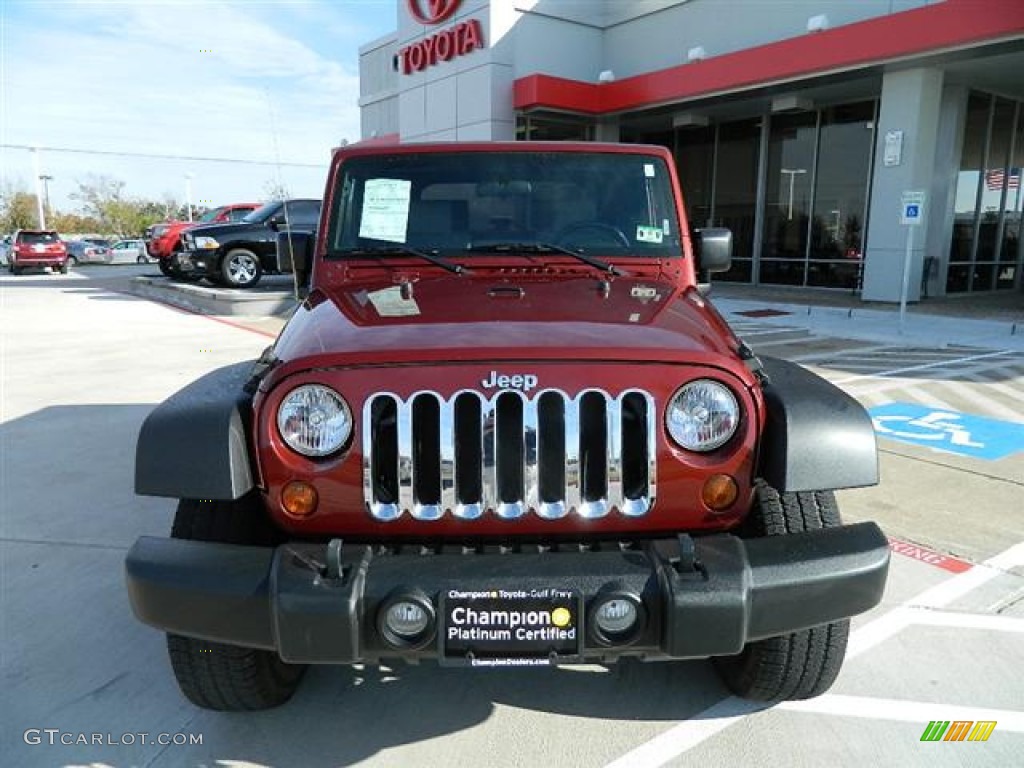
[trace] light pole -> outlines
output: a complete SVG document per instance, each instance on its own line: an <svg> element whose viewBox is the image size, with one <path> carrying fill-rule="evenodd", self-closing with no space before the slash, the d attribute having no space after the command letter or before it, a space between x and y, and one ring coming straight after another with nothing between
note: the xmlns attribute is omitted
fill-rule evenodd
<svg viewBox="0 0 1024 768"><path fill-rule="evenodd" d="M41 186L43 177L40 171L39 152L39 147L33 146L31 150L34 174L36 178L35 184L36 188L36 197L39 226L40 230L46 230L45 213L43 203L43 198Z"/></svg>
<svg viewBox="0 0 1024 768"><path fill-rule="evenodd" d="M807 169L788 169L784 168L780 170L780 173L789 175L788 221L793 219L793 210L794 188L795 176L807 173Z"/></svg>
<svg viewBox="0 0 1024 768"><path fill-rule="evenodd" d="M185 180L187 215L189 223L193 221L192 202L192 180L195 176L191 173L186 173L184 176Z"/></svg>
<svg viewBox="0 0 1024 768"><path fill-rule="evenodd" d="M44 174L39 177L42 182L43 188L44 212L49 213L51 212L49 197L48 186L48 182L55 178L51 175Z"/></svg>

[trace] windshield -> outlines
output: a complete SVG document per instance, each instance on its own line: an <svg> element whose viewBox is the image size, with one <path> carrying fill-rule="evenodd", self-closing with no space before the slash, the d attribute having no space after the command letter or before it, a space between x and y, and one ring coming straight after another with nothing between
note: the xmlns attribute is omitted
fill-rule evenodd
<svg viewBox="0 0 1024 768"><path fill-rule="evenodd" d="M283 204L279 201L273 201L260 206L243 217L240 221L250 223L257 222L262 222L274 214Z"/></svg>
<svg viewBox="0 0 1024 768"><path fill-rule="evenodd" d="M208 211L198 218L198 222L203 223L211 222L215 221L220 214L225 210L224 207L219 207Z"/></svg>
<svg viewBox="0 0 1024 768"><path fill-rule="evenodd" d="M611 257L681 257L680 231L667 166L660 157L637 154L509 151L493 152L399 154L359 157L344 161L334 199L329 232L329 254L340 257L369 248L398 245L448 256L519 249L542 246Z"/></svg>

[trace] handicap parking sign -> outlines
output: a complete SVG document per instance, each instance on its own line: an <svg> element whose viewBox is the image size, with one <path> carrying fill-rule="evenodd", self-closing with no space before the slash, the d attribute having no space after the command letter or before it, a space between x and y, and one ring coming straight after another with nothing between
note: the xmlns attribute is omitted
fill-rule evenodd
<svg viewBox="0 0 1024 768"><path fill-rule="evenodd" d="M1009 422L910 403L889 403L869 410L878 436L906 443L933 448L942 451L985 460L998 460L1024 450L1024 423Z"/></svg>

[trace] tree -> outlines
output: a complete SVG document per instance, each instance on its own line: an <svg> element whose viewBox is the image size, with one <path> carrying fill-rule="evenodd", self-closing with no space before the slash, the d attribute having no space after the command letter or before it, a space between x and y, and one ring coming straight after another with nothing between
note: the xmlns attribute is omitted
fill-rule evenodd
<svg viewBox="0 0 1024 768"><path fill-rule="evenodd" d="M124 194L125 182L106 176L89 176L86 181L78 181L78 190L70 195L72 199L79 201L85 214L99 222L101 231L115 234L120 237L138 236L150 225L165 218L165 207L160 204L147 201L126 198Z"/></svg>
<svg viewBox="0 0 1024 768"><path fill-rule="evenodd" d="M13 182L7 181L0 190L0 233L7 233L19 229L31 229L39 226L37 208L37 199L35 195L15 186Z"/></svg>

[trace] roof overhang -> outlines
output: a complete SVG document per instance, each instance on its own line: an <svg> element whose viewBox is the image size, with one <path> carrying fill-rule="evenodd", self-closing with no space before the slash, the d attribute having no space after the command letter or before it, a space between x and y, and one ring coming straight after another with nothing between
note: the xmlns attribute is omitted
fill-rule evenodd
<svg viewBox="0 0 1024 768"><path fill-rule="evenodd" d="M638 109L743 91L790 81L851 71L959 49L1024 40L1024 2L1020 0L947 0L939 3L808 34L615 81L592 83L536 73L514 81L514 107L518 110L551 110L593 115L610 115Z"/></svg>

